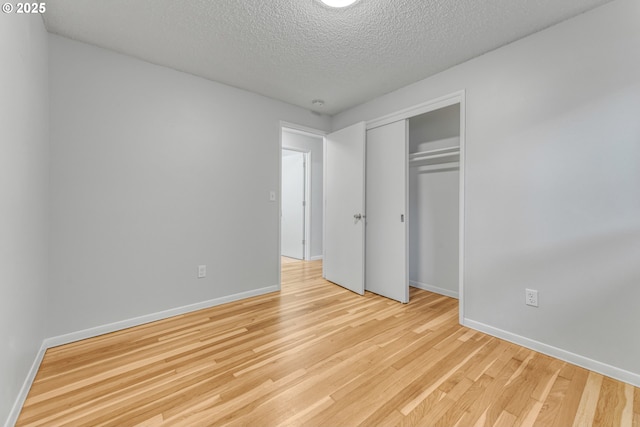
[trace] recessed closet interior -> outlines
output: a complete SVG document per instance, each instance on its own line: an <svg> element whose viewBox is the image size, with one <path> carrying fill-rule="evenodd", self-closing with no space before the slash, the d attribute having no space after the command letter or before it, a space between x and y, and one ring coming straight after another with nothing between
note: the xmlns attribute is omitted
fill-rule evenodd
<svg viewBox="0 0 640 427"><path fill-rule="evenodd" d="M408 182L408 271L409 285L415 287L458 298L459 254L460 128L460 103L449 106L409 118L408 133L409 159Z"/></svg>

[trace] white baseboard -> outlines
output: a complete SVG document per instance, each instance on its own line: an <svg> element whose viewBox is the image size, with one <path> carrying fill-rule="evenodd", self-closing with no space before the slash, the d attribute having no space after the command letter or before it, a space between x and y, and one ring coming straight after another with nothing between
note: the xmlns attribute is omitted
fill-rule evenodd
<svg viewBox="0 0 640 427"><path fill-rule="evenodd" d="M409 281L409 286L413 287L436 293L454 298L459 299L459 292L450 290L431 285L420 283L422 282Z"/></svg>
<svg viewBox="0 0 640 427"><path fill-rule="evenodd" d="M322 260L323 258L322 254L317 256L312 256L308 259L311 261Z"/></svg>
<svg viewBox="0 0 640 427"><path fill-rule="evenodd" d="M635 373L600 362L562 349L527 338L522 336L475 321L464 318L462 324L465 326L522 346L573 364L598 373L630 384L636 387L640 387L640 375Z"/></svg>
<svg viewBox="0 0 640 427"><path fill-rule="evenodd" d="M187 313L227 303L273 292L279 291L279 286L276 285L239 293L214 299L137 317L62 335L44 339L28 374L5 423L4 427L13 427L16 422L47 349L61 345L109 333Z"/></svg>
<svg viewBox="0 0 640 427"><path fill-rule="evenodd" d="M124 320L79 331L49 338L44 340L44 345L49 348L117 331L136 326L203 309L272 292L277 292L280 288L276 285L253 290L200 302L163 311L149 314L130 319Z"/></svg>
<svg viewBox="0 0 640 427"><path fill-rule="evenodd" d="M43 342L37 354L17 397L12 408L11 409L4 425L6 427L13 427L17 421L18 417L29 392L44 356L47 349Z"/></svg>

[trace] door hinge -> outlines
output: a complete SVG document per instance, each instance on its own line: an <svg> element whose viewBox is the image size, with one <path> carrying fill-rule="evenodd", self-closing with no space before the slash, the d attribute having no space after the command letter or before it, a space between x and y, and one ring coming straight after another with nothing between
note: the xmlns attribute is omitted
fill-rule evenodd
<svg viewBox="0 0 640 427"><path fill-rule="evenodd" d="M302 206L306 206L306 201L302 201Z"/></svg>
<svg viewBox="0 0 640 427"><path fill-rule="evenodd" d="M404 219L404 214L401 214L400 218L401 222L404 222L405 218Z"/></svg>

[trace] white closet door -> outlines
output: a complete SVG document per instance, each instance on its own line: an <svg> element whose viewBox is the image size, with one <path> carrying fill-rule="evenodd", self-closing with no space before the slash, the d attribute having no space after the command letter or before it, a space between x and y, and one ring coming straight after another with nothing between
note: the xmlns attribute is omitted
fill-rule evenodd
<svg viewBox="0 0 640 427"><path fill-rule="evenodd" d="M325 213L323 269L324 277L328 280L360 294L364 294L364 231L363 218L365 205L364 200L365 158L365 123L361 122L326 136L325 167Z"/></svg>
<svg viewBox="0 0 640 427"><path fill-rule="evenodd" d="M407 171L407 120L402 120L367 131L366 162L366 261L365 288L369 291L405 303L409 302L409 290L407 274Z"/></svg>

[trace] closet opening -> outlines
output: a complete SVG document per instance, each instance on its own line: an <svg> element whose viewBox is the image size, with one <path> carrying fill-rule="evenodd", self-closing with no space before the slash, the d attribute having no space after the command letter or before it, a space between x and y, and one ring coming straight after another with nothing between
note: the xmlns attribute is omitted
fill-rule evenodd
<svg viewBox="0 0 640 427"><path fill-rule="evenodd" d="M408 184L408 276L410 286L456 298L459 298L460 246L460 164L461 118L460 104L455 104L408 118L409 135L408 140L409 161Z"/></svg>

